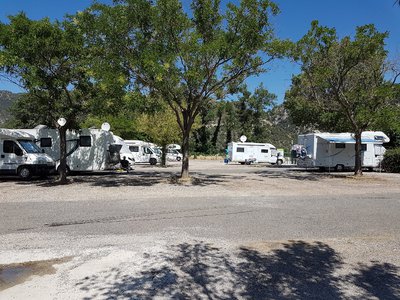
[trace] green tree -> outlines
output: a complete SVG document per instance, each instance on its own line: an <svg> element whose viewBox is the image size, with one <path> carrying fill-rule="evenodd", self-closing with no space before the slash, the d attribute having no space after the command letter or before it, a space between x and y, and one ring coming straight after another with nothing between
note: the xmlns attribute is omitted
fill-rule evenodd
<svg viewBox="0 0 400 300"><path fill-rule="evenodd" d="M90 95L91 85L82 62L84 56L82 35L68 22L51 22L48 18L36 21L30 20L23 13L10 17L9 24L0 23L0 71L28 91L28 95L22 99L19 106L22 110L26 104L30 110L25 112L48 125L57 127L60 135L60 183L66 183L66 128L74 128L80 115L84 112L86 99ZM65 117L68 123L64 126L58 126L57 119L61 117Z"/></svg>
<svg viewBox="0 0 400 300"><path fill-rule="evenodd" d="M180 140L180 130L176 122L175 114L169 107L164 110L161 110L155 113L149 114L150 113L144 114L146 113L141 114L138 119L138 129L147 135L151 142L161 146L162 154L162 158L161 165L164 166L166 165L166 161L167 145L170 144L175 143Z"/></svg>
<svg viewBox="0 0 400 300"><path fill-rule="evenodd" d="M267 111L273 107L277 96L271 93L260 84L253 93L249 92L246 85L243 85L240 89L242 95L236 103L237 110L237 114L239 117L239 121L241 134L246 135L248 139L254 142L262 142L266 139L267 115Z"/></svg>
<svg viewBox="0 0 400 300"><path fill-rule="evenodd" d="M181 178L189 178L189 139L194 121L205 106L212 100L221 100L228 94L230 86L236 86L250 76L264 72L263 65L279 55L288 44L277 41L274 37L270 21L270 17L278 12L277 6L269 0L242 0L239 6L229 3L222 13L219 0L193 0L191 4L191 16L185 12L179 0L120 0L112 6L96 5L76 17L83 28L92 33L96 27L97 35L88 34L88 43L96 49L107 49L107 53L112 53L111 59L105 63L118 65L119 72L127 77L127 86L132 86L133 82L144 93L154 94L161 98L170 106L174 113L181 132L183 158Z"/></svg>
<svg viewBox="0 0 400 300"><path fill-rule="evenodd" d="M335 29L319 26L318 22L314 21L309 32L298 42L293 53L294 60L301 62L301 74L293 77L291 89L287 92L285 105L296 124L301 125L313 124L319 128L337 131L348 130L354 133L355 141L355 175L362 175L361 146L361 133L372 126L378 118L381 109L393 102L394 98L394 81L389 82L385 78L387 71L385 43L388 34L378 32L373 25L358 26L353 39L347 36L340 40L337 36Z"/></svg>

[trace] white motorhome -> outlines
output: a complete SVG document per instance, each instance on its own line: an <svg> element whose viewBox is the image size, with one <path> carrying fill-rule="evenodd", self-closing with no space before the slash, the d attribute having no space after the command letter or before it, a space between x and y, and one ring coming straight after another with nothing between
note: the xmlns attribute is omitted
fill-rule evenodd
<svg viewBox="0 0 400 300"><path fill-rule="evenodd" d="M0 129L0 174L11 175L16 175L25 180L29 180L32 176L37 175L45 176L51 171L55 169L55 162L50 156L42 152L42 150L34 143L35 137L22 131L6 129Z"/></svg>
<svg viewBox="0 0 400 300"><path fill-rule="evenodd" d="M116 165L120 163L120 150L122 146L114 141L114 136L109 130L95 129L80 129L78 130L67 130L67 170L76 172L83 171L98 171L111 169ZM48 128L45 126L40 125L33 129L20 129L34 136L39 147L47 154L56 161L56 168L59 168L60 158L60 148L59 133L57 129Z"/></svg>
<svg viewBox="0 0 400 300"><path fill-rule="evenodd" d="M129 149L133 155L135 163L149 163L152 165L156 165L160 160L160 158L152 148L150 143L139 140L125 140L125 142L129 147Z"/></svg>
<svg viewBox="0 0 400 300"><path fill-rule="evenodd" d="M299 153L297 163L299 167L317 167L321 169L330 168L340 171L347 169L351 169L355 167L355 141L354 134L350 133L312 133L308 134L303 134L298 136L298 144L295 150ZM367 131L362 133L362 166L371 169L379 167L386 150L382 144L390 141L387 135L379 131Z"/></svg>
<svg viewBox="0 0 400 300"><path fill-rule="evenodd" d="M238 162L242 164L261 163L268 163L281 165L283 162L283 157L279 156L276 147L271 144L267 143L236 142L232 142L228 144L228 160L232 162Z"/></svg>
<svg viewBox="0 0 400 300"><path fill-rule="evenodd" d="M122 161L125 158L129 163L131 169L133 169L133 167L135 163L134 155L133 154L130 150L128 145L126 143L121 137L114 135L114 143L118 145L121 145L120 153L120 157Z"/></svg>

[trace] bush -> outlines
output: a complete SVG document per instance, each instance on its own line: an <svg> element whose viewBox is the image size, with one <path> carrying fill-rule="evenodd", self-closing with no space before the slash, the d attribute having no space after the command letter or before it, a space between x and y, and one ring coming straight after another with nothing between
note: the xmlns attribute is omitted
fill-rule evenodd
<svg viewBox="0 0 400 300"><path fill-rule="evenodd" d="M382 162L382 168L386 170L384 171L395 173L400 173L400 148L395 148L397 149L392 149L385 152L384 158Z"/></svg>

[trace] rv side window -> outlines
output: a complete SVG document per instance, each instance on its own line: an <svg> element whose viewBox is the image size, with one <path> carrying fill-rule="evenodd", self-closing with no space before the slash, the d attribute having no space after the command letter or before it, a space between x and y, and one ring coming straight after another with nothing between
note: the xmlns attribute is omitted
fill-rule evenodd
<svg viewBox="0 0 400 300"><path fill-rule="evenodd" d="M367 151L367 144L361 144L361 151Z"/></svg>
<svg viewBox="0 0 400 300"><path fill-rule="evenodd" d="M244 148L242 147L238 147L237 150L237 152L244 152Z"/></svg>
<svg viewBox="0 0 400 300"><path fill-rule="evenodd" d="M79 141L80 147L91 147L91 136L80 136L80 140Z"/></svg>
<svg viewBox="0 0 400 300"><path fill-rule="evenodd" d="M13 141L9 141L5 140L3 144L3 153L13 153L19 156L21 156L23 154L21 148Z"/></svg>
<svg viewBox="0 0 400 300"><path fill-rule="evenodd" d="M139 147L137 146L129 146L129 150L132 152L139 152Z"/></svg>
<svg viewBox="0 0 400 300"><path fill-rule="evenodd" d="M344 143L336 143L335 146L336 149L344 149L346 146L346 144Z"/></svg>
<svg viewBox="0 0 400 300"><path fill-rule="evenodd" d="M52 142L51 138L41 138L40 141L40 147L52 147Z"/></svg>
<svg viewBox="0 0 400 300"><path fill-rule="evenodd" d="M4 141L3 146L3 153L14 153L14 147L15 143L12 141Z"/></svg>
<svg viewBox="0 0 400 300"><path fill-rule="evenodd" d="M144 153L147 154L152 154L153 153L149 148L145 147L144 149Z"/></svg>
<svg viewBox="0 0 400 300"><path fill-rule="evenodd" d="M261 153L268 153L268 149L261 149Z"/></svg>

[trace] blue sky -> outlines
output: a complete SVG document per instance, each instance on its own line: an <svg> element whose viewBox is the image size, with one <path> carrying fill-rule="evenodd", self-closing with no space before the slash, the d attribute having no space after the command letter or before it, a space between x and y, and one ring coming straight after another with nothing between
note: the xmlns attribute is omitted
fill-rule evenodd
<svg viewBox="0 0 400 300"><path fill-rule="evenodd" d="M280 38L296 40L302 37L309 30L311 21L316 19L323 25L336 28L339 36L352 35L356 26L372 23L381 31L389 31L390 35L387 41L387 49L391 59L400 59L400 7L393 5L395 0L296 0L275 0L282 12L273 19L276 35ZM7 16L23 11L31 18L36 19L47 17L54 19L60 19L66 14L82 10L91 4L92 0L0 0L0 21L7 22ZM269 90L278 96L278 102L282 102L285 91L289 88L292 75L298 72L299 67L287 61L277 61L269 66L270 71L256 78L250 78L247 82L249 87L253 88L262 82ZM0 79L0 90L21 91L17 86ZM111 0L103 0L99 2L111 3ZM185 4L189 0L183 0Z"/></svg>

